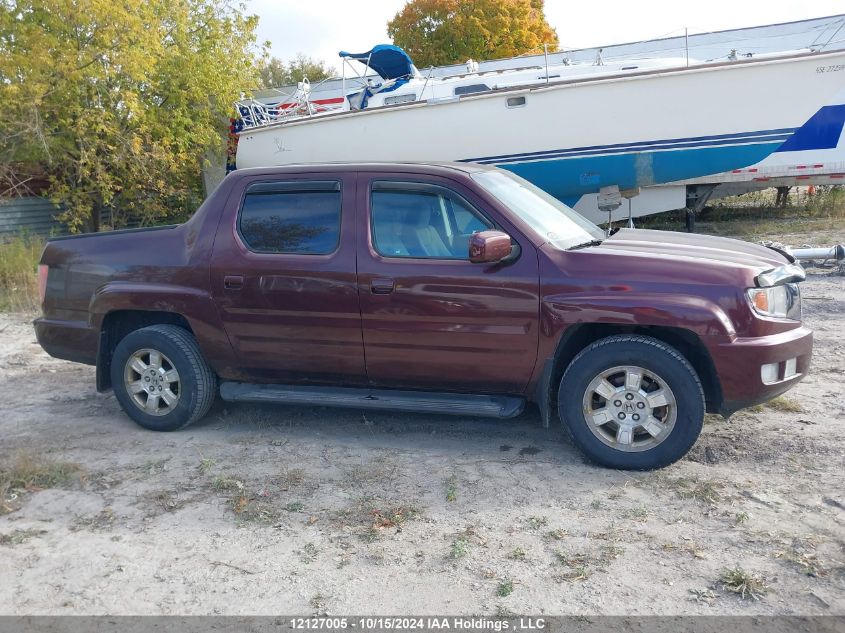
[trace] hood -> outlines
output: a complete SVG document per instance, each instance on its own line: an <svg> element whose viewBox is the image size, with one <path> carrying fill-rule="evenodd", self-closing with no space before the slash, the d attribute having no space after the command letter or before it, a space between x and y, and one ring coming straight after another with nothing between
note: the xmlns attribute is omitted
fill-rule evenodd
<svg viewBox="0 0 845 633"><path fill-rule="evenodd" d="M542 249L552 264L570 280L590 280L593 285L612 284L623 280L629 284L646 284L649 290L674 291L678 284L708 285L735 289L755 286L758 275L786 265L791 261L786 255L766 247L734 239L675 232L625 228L618 231L597 245L574 250L563 251L547 244ZM548 275L557 275L552 270Z"/></svg>
<svg viewBox="0 0 845 633"><path fill-rule="evenodd" d="M628 253L677 260L697 261L702 264L731 265L753 269L762 272L795 260L771 248L735 239L676 232L622 228L595 248L596 251L621 251L620 254Z"/></svg>

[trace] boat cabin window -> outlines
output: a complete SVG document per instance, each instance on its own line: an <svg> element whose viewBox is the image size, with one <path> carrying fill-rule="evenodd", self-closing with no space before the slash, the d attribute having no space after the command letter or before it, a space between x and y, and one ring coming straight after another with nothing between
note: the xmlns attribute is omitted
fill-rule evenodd
<svg viewBox="0 0 845 633"><path fill-rule="evenodd" d="M373 244L376 252L387 257L428 258L458 260L468 260L469 237L474 233L492 228L493 224L458 194L446 188L420 183L374 182L371 195L371 225Z"/></svg>
<svg viewBox="0 0 845 633"><path fill-rule="evenodd" d="M474 85L459 86L454 89L454 94L458 96L482 92L489 91L490 87L485 84L472 84Z"/></svg>
<svg viewBox="0 0 845 633"><path fill-rule="evenodd" d="M341 211L341 187L338 181L289 181L254 183L248 187L238 218L238 231L247 248L259 253L330 254L336 250L339 242Z"/></svg>
<svg viewBox="0 0 845 633"><path fill-rule="evenodd" d="M407 103L411 102L416 101L417 98L415 93L411 93L409 94L397 95L395 96L385 97L384 101L384 105L394 105L403 103Z"/></svg>

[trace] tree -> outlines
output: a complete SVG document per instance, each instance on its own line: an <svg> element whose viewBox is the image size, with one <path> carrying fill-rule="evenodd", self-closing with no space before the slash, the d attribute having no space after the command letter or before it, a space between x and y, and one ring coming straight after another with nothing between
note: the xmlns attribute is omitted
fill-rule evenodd
<svg viewBox="0 0 845 633"><path fill-rule="evenodd" d="M263 59L259 64L259 87L267 89L272 88L276 88L290 84L288 70L285 64L281 59L274 57Z"/></svg>
<svg viewBox="0 0 845 633"><path fill-rule="evenodd" d="M72 230L98 230L102 211L110 209L120 222L131 216L149 224L180 211L189 213L201 198L201 165L210 149L220 147L232 102L258 83L255 59L256 16L244 16L226 0L0 0L0 150L11 152L3 157L16 167L15 180L26 182L30 173L46 175L45 194L65 207L62 218Z"/></svg>
<svg viewBox="0 0 845 633"><path fill-rule="evenodd" d="M274 57L267 58L262 61L259 67L260 87L265 88L276 88L295 84L307 77L310 83L317 83L332 76L335 72L334 68L329 66L321 60L316 60L300 53L287 65L281 59Z"/></svg>
<svg viewBox="0 0 845 633"><path fill-rule="evenodd" d="M554 51L559 45L557 33L546 21L543 9L543 0L411 0L388 24L388 33L396 44L407 51L418 67L436 66L463 62L470 58L479 59L490 59L541 52L545 43Z"/></svg>

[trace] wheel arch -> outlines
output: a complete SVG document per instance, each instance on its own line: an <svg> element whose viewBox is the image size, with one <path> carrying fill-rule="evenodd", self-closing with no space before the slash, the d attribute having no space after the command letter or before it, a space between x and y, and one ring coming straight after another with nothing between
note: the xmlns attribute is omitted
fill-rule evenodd
<svg viewBox="0 0 845 633"><path fill-rule="evenodd" d="M704 391L707 412L718 412L723 400L721 386L712 359L707 349L697 334L687 329L668 326L626 325L607 323L582 323L573 325L566 329L558 342L554 355L548 362L537 390L537 399L546 425L553 413L557 411L557 387L567 367L579 352L595 341L617 334L629 334L650 336L675 348L686 358L698 375Z"/></svg>
<svg viewBox="0 0 845 633"><path fill-rule="evenodd" d="M150 310L117 309L106 313L103 317L100 328L96 364L96 389L101 392L112 388L110 373L112 355L117 345L126 335L141 328L153 325L172 325L180 327L194 335L194 330L186 317L174 312Z"/></svg>

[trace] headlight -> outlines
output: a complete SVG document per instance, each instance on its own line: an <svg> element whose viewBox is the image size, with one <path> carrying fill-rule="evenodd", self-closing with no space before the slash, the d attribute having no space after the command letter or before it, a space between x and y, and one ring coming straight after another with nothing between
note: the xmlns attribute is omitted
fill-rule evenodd
<svg viewBox="0 0 845 633"><path fill-rule="evenodd" d="M783 284L764 288L752 288L747 291L747 296L754 311L762 316L801 319L800 296L797 284Z"/></svg>

